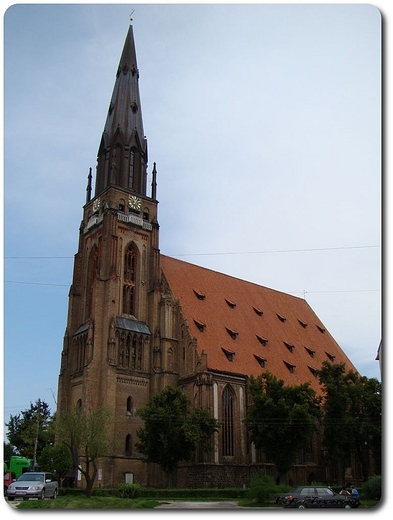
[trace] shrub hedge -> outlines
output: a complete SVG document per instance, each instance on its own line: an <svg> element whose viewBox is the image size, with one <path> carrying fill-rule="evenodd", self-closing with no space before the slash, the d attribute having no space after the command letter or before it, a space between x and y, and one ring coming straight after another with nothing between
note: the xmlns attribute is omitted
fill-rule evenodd
<svg viewBox="0 0 393 520"><path fill-rule="evenodd" d="M273 477L265 473L260 473L254 477L251 482L250 488L247 492L247 496L257 504L267 504L275 501L276 497L287 492L292 487L285 485L276 485Z"/></svg>
<svg viewBox="0 0 393 520"><path fill-rule="evenodd" d="M142 488L140 496L145 498L166 499L183 499L187 498L200 499L216 499L221 498L230 499L245 498L247 490L240 488L202 488L198 489L194 488L190 488L180 489L176 488L166 489L146 488Z"/></svg>
<svg viewBox="0 0 393 520"><path fill-rule="evenodd" d="M380 500L382 493L382 479L381 475L375 475L369 479L363 484L362 489L362 493L361 498L372 500Z"/></svg>
<svg viewBox="0 0 393 520"><path fill-rule="evenodd" d="M138 484L121 484L118 488L112 489L94 488L92 492L92 496L115 496L127 498L135 498L130 495L134 492L136 497L155 499L221 499L234 499L245 498L248 490L241 488L203 488L199 489L193 488L180 489L176 488L162 489L143 487ZM83 496L85 493L85 489L73 488L60 488L59 495L63 495Z"/></svg>

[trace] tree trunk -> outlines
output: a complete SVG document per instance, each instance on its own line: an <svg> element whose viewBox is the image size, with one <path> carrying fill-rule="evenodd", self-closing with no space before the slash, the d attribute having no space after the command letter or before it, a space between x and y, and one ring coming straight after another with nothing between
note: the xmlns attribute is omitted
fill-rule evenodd
<svg viewBox="0 0 393 520"><path fill-rule="evenodd" d="M97 473L97 470L96 465L93 460L92 466L93 464L93 471L91 475L90 474L90 462L88 459L86 462L85 471L83 471L84 477L85 475L86 485L86 491L85 489L86 496L90 498L92 493L93 488Z"/></svg>
<svg viewBox="0 0 393 520"><path fill-rule="evenodd" d="M360 448L358 451L358 457L361 465L362 471L362 476L364 481L368 480L369 472L369 452L367 444L366 446L365 444L364 448Z"/></svg>
<svg viewBox="0 0 393 520"><path fill-rule="evenodd" d="M94 480L90 478L90 475L86 480L86 491L85 489L86 496L90 498L91 497L94 481Z"/></svg>

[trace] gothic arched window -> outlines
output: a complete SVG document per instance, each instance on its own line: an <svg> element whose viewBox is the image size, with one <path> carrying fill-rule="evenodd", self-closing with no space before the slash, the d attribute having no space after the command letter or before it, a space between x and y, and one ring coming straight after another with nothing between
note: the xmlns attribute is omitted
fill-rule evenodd
<svg viewBox="0 0 393 520"><path fill-rule="evenodd" d="M125 361L124 366L129 368L130 366L130 361L131 343L131 339L129 333L127 336L126 344L125 357Z"/></svg>
<svg viewBox="0 0 393 520"><path fill-rule="evenodd" d="M118 339L118 359L117 361L119 366L123 366L124 362L125 350L126 346L125 345L125 341L126 339L125 334L123 331L121 334L117 332L116 335Z"/></svg>
<svg viewBox="0 0 393 520"><path fill-rule="evenodd" d="M128 416L133 415L133 401L131 396L128 396L126 404L126 411Z"/></svg>
<svg viewBox="0 0 393 520"><path fill-rule="evenodd" d="M222 438L223 456L234 456L234 408L235 394L233 390L230 386L226 386L222 394Z"/></svg>
<svg viewBox="0 0 393 520"><path fill-rule="evenodd" d="M124 258L123 281L123 313L126 314L133 315L135 312L135 291L136 281L137 259L137 253L134 246L130 245L127 249Z"/></svg>
<svg viewBox="0 0 393 520"><path fill-rule="evenodd" d="M129 433L126 437L125 444L125 455L127 456L131 456L132 454L132 445L131 436Z"/></svg>
<svg viewBox="0 0 393 520"><path fill-rule="evenodd" d="M139 339L137 356L136 365L136 369L138 370L142 370L143 368L143 339L142 337Z"/></svg>
<svg viewBox="0 0 393 520"><path fill-rule="evenodd" d="M98 270L98 249L95 245L90 253L88 264L87 275L85 310L85 318L89 318L92 312L92 308L93 292L94 284Z"/></svg>
<svg viewBox="0 0 393 520"><path fill-rule="evenodd" d="M135 335L134 335L132 343L131 367L134 369L136 368L136 357L137 343L137 339Z"/></svg>

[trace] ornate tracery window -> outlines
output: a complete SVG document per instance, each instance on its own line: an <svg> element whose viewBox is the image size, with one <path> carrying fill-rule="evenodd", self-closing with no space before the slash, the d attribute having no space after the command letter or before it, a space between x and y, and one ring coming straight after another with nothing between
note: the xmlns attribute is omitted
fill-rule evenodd
<svg viewBox="0 0 393 520"><path fill-rule="evenodd" d="M141 336L138 343L137 357L136 362L136 369L138 370L142 370L143 368L143 339Z"/></svg>
<svg viewBox="0 0 393 520"><path fill-rule="evenodd" d="M130 245L127 249L124 258L123 283L123 314L133 315L135 312L135 295L136 281L137 259L137 253L134 246Z"/></svg>
<svg viewBox="0 0 393 520"><path fill-rule="evenodd" d="M132 343L132 353L131 364L131 368L135 368L136 366L135 359L136 361L136 350L137 340L136 335L134 335Z"/></svg>
<svg viewBox="0 0 393 520"><path fill-rule="evenodd" d="M118 366L124 369L139 370L144 370L144 346L145 338L137 334L121 332L123 333L116 333L118 351L117 358L117 362Z"/></svg>
<svg viewBox="0 0 393 520"><path fill-rule="evenodd" d="M233 390L230 386L226 386L222 394L222 442L223 456L234 456L234 410L235 394Z"/></svg>

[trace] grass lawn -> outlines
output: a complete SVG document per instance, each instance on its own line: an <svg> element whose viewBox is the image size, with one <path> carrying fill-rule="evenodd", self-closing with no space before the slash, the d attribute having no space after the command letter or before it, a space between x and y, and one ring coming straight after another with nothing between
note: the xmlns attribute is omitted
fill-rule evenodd
<svg viewBox="0 0 393 520"><path fill-rule="evenodd" d="M18 503L17 509L110 509L152 509L159 505L163 500L158 501L154 499L142 498L129 499L114 497L107 497L91 496L93 497L67 495L59 497L55 500L48 499L42 500L15 501ZM239 499L239 506L250 508L249 507L261 508L261 504L257 504L247 499ZM378 505L378 501L373 501L361 501L360 509L365 508L372 508ZM200 499L186 499L182 498L181 501L193 501L191 500L203 501ZM277 509L282 509L281 506L273 504L267 504L271 507L277 507ZM220 501L214 497L213 501Z"/></svg>
<svg viewBox="0 0 393 520"><path fill-rule="evenodd" d="M151 509L160 504L158 500L142 498L130 499L126 499L114 497L96 497L94 496L90 498L83 496L61 496L54 500L49 499L41 500L33 500L21 501L17 508L18 510L27 509Z"/></svg>

